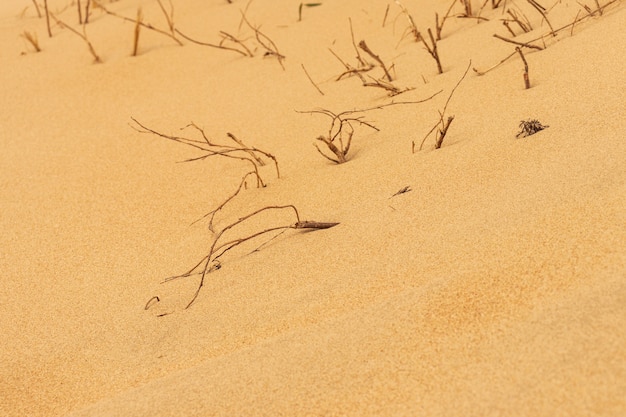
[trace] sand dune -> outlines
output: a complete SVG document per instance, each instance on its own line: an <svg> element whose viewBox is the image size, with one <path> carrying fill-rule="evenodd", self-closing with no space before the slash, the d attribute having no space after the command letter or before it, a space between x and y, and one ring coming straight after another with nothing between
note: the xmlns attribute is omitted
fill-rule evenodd
<svg viewBox="0 0 626 417"><path fill-rule="evenodd" d="M137 56L131 56L135 23L139 6L145 23L169 32L158 2L149 0L102 1L110 15L93 6L85 32L102 63L95 63L82 37L52 22L50 38L31 1L7 0L0 5L1 100L0 207L0 259L3 287L0 309L0 416L176 416L237 415L620 416L626 414L626 151L625 76L626 12L621 1L599 3L604 11L550 35L588 13L579 2L544 4L550 26L528 2L508 1L495 9L472 2L474 18L461 18L463 3L455 4L437 43L443 74L438 74L435 59L407 32L408 20L395 2L323 1L316 7L304 6L298 22L299 2L254 0L245 13L250 25L240 24L245 1L174 1L173 21L180 32L204 43L220 43L220 30L241 39L252 56L238 43L226 44L244 53L208 47L142 27ZM199 285L198 275L162 283L165 278L183 273L206 256L218 232L261 207L295 205L302 220L340 223L326 230L286 229L234 247L208 275L192 307L185 309ZM277 157L280 178L268 157L258 173L267 187L257 188L252 173L245 188L215 215L213 234L204 215L231 196L253 164L217 156L193 162L178 163L204 154L200 150L139 131L131 118L164 135L203 139L188 123L196 123L213 142L234 145L227 133ZM381 87L365 87L356 75L337 79L346 69L328 48L354 69L359 65L351 38L350 21L356 44L361 40L391 69L392 85L406 92L392 97ZM373 109L354 114L352 142L345 164L333 164L312 145L335 157L316 137L328 134L331 119L325 114L303 112L322 109L334 112ZM291 209L268 211L226 232L224 241L296 223ZM402 1L424 36L451 3ZM51 13L81 34L76 5L65 0L48 0ZM439 149L435 149L436 131L419 146L450 98L444 117L455 116ZM522 61L513 44L494 38L493 34L541 48L523 47L531 88L524 88ZM375 59L359 48L362 58L373 66L363 80L384 84L384 71ZM511 9L534 28L526 34L512 21L515 38L502 24ZM537 119L548 128L517 139L521 120ZM26 31L37 36L40 53L22 36ZM285 60L265 52L270 38ZM473 69L484 71L512 54L511 58L480 77Z"/></svg>

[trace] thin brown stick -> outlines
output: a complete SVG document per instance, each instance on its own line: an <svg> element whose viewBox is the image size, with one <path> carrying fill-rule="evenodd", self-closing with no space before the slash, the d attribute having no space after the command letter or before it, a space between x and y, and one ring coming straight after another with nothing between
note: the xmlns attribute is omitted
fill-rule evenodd
<svg viewBox="0 0 626 417"><path fill-rule="evenodd" d="M200 41L191 38L183 33L179 29L175 29L175 32L185 39L193 43L204 46L236 52L244 56L250 57L254 55L246 48L246 52L235 48L224 46L220 43L219 45Z"/></svg>
<svg viewBox="0 0 626 417"><path fill-rule="evenodd" d="M439 18L437 13L435 14L436 26L436 38L437 40L441 40L441 33L445 22L449 17L451 11L454 5L456 4L457 0L453 0L442 20L439 23Z"/></svg>
<svg viewBox="0 0 626 417"><path fill-rule="evenodd" d="M61 28L66 28L81 38L82 38L88 47L89 50L94 59L94 62L98 63L102 62L100 58L97 54L93 46L87 37L86 32L86 25L84 24L82 25L83 29L83 33L82 34L75 29L58 19L54 14L50 13L50 15Z"/></svg>
<svg viewBox="0 0 626 417"><path fill-rule="evenodd" d="M382 26L384 29L388 15L389 10L390 6L391 5L387 4L382 23Z"/></svg>
<svg viewBox="0 0 626 417"><path fill-rule="evenodd" d="M142 11L140 6L137 10L136 25L135 23L134 36L133 47L132 56L137 56L138 52L139 35L140 35L141 26L140 24L142 20Z"/></svg>
<svg viewBox="0 0 626 417"><path fill-rule="evenodd" d="M131 125L131 127L141 133L150 133L166 139L193 147L204 152L201 156L185 160L184 162L191 162L206 159L213 156L221 156L246 162L251 164L253 170L255 171L257 179L257 187L265 187L265 183L262 180L258 168L261 164L256 161L256 157L253 158L249 157L250 153L257 153L267 157L273 160L275 167L277 178L281 178L277 159L271 154L254 147L247 147L245 146L235 147L227 145L213 144L207 137L203 129L191 122L187 127L193 128L201 134L204 140L200 141L188 138L169 135L159 132L144 125L139 122L135 118L131 117L131 119L138 127ZM233 139L234 137L231 133L229 138ZM242 153L246 154L246 156L240 155Z"/></svg>
<svg viewBox="0 0 626 417"><path fill-rule="evenodd" d="M258 175L258 173L254 171L250 171L243 176L238 187L235 192L231 195L217 207L217 208L206 214L199 219L193 222L192 225L210 216L208 227L211 232L215 232L214 227L214 219L217 212L223 209L229 202L233 200L246 185L247 180L250 175ZM257 178L257 182L260 180Z"/></svg>
<svg viewBox="0 0 626 417"><path fill-rule="evenodd" d="M260 27L256 27L249 22L244 11L241 12L242 17L242 21L254 32L256 40L266 51L264 56L272 56L276 57L282 69L285 70L283 61L287 58L279 52L278 48L272 39L260 31Z"/></svg>
<svg viewBox="0 0 626 417"><path fill-rule="evenodd" d="M502 22L503 24L512 36L515 37L516 35L515 33L510 26L508 21L504 20Z"/></svg>
<svg viewBox="0 0 626 417"><path fill-rule="evenodd" d="M168 37L175 41L178 45L182 46L184 44L174 35L179 32L175 29L173 29L173 22L170 28L171 32L166 31L155 27L148 23L140 22L139 24L143 27L150 30L154 31ZM95 6L99 8L107 14L129 22L136 23L136 19L129 18L127 17L113 12L104 7L102 4L95 0L91 0ZM170 25L169 21L170 17L166 14L166 18L168 21L168 25Z"/></svg>
<svg viewBox="0 0 626 417"><path fill-rule="evenodd" d="M20 36L27 40L33 47L37 53L41 51L40 45L39 47L38 39L36 33L36 32L31 33L25 30Z"/></svg>
<svg viewBox="0 0 626 417"><path fill-rule="evenodd" d="M514 22L526 33L530 32L531 29L532 31L532 27L526 18L526 22L523 22L519 17L513 10L509 9L508 8L507 13L512 17L512 21Z"/></svg>
<svg viewBox="0 0 626 417"><path fill-rule="evenodd" d="M423 44L426 48L429 53L433 58L436 62L439 75L443 73L442 67L437 47L437 42L432 33L432 31L429 27L428 31L429 37L431 41L432 45L429 45L423 36L420 36Z"/></svg>
<svg viewBox="0 0 626 417"><path fill-rule="evenodd" d="M529 74L528 71L528 64L524 56L520 47L516 47L515 49L519 54L524 64L524 71L523 76L526 90L530 88Z"/></svg>
<svg viewBox="0 0 626 417"><path fill-rule="evenodd" d="M47 0L44 0L44 5L46 17L46 22L48 34L51 39L52 35L50 25L50 20L49 18L50 12L49 12Z"/></svg>
<svg viewBox="0 0 626 417"><path fill-rule="evenodd" d="M257 237L274 231L292 228L297 228L296 226L301 223L299 214L297 208L293 205L286 205L282 206L266 206L238 219L238 220L228 225L218 233L213 242L208 253L194 268L187 272L184 276L188 276L195 270L203 264L201 278L195 293L185 309L188 309L196 300L204 284L206 276L211 271L211 264L219 260L220 257L229 250L245 242ZM282 210L284 209L292 209L296 217L296 222L292 224L268 228L259 232L254 233L243 238L240 238L217 245L223 234L249 219L263 212L271 210Z"/></svg>
<svg viewBox="0 0 626 417"><path fill-rule="evenodd" d="M82 18L82 12L81 1L79 0L77 0L77 7L78 19L78 23L81 24L83 23Z"/></svg>
<svg viewBox="0 0 626 417"><path fill-rule="evenodd" d="M527 0L529 4L531 4L543 17L547 23L550 28L552 36L557 36L545 12L546 9L537 2L538 1L532 0Z"/></svg>
<svg viewBox="0 0 626 417"><path fill-rule="evenodd" d="M489 68L483 71L481 71L475 68L473 68L474 72L479 76L484 75L498 67L516 54L516 52L514 51L506 57L496 64Z"/></svg>
<svg viewBox="0 0 626 417"><path fill-rule="evenodd" d="M447 121L442 123L442 127L439 131L437 139L435 145L435 149L440 149L442 145L443 141L450 126L452 121L454 120L454 116L449 116L447 120Z"/></svg>
<svg viewBox="0 0 626 417"><path fill-rule="evenodd" d="M86 25L89 21L90 13L90 7L92 0L87 0L85 8L85 15L84 22Z"/></svg>
<svg viewBox="0 0 626 417"><path fill-rule="evenodd" d="M377 61L382 68L385 74L385 76L389 82L393 81L393 80L386 66L380 57L373 52L368 46L364 40L361 40L358 45L361 49L369 55L376 61Z"/></svg>
<svg viewBox="0 0 626 417"><path fill-rule="evenodd" d="M421 39L421 35L411 15L406 8L400 1L401 0L395 0L395 2L400 8L402 12L406 17L409 23L409 28L414 37L416 42L419 42Z"/></svg>
<svg viewBox="0 0 626 417"><path fill-rule="evenodd" d="M305 74L311 83L321 95L325 95L321 89L319 87L313 80L306 69L303 63L301 66Z"/></svg>
<svg viewBox="0 0 626 417"><path fill-rule="evenodd" d="M379 129L371 123L363 120L364 114L370 111L383 109L387 107L401 105L417 104L425 102L432 99L442 91L440 91L427 98L417 101L392 102L387 104L363 109L352 110L336 113L326 109L321 109L306 111L297 111L298 113L313 114L321 114L332 119L327 134L315 139L325 144L328 149L334 156L330 156L325 153L315 144L318 151L323 157L337 164L347 162L347 156L350 146L354 130L353 124L358 125L363 125L379 132Z"/></svg>
<svg viewBox="0 0 626 417"><path fill-rule="evenodd" d="M543 50L543 48L539 46L528 43L520 42L509 39L501 36L497 34L493 34L493 38L494 37L503 41L514 44L519 46L523 46L528 48L540 50Z"/></svg>
<svg viewBox="0 0 626 417"><path fill-rule="evenodd" d="M439 119L435 125L431 129L424 137L420 145L419 150L421 151L426 140L437 127L440 126L439 133L435 143L436 149L440 148L442 144L449 127L451 123L455 116L449 116L447 122L443 120L449 103L452 97L457 89L461 83L465 78L471 66L471 60L462 76L451 91L445 104L443 110L439 112ZM412 142L412 153L415 153L415 142Z"/></svg>
<svg viewBox="0 0 626 417"><path fill-rule="evenodd" d="M35 7L38 17L39 18L43 17L42 16L39 6L36 0L32 0L33 3Z"/></svg>

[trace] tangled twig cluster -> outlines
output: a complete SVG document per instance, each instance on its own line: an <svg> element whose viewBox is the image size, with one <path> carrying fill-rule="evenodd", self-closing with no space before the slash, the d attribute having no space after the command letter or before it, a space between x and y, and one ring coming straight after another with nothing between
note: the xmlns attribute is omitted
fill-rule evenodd
<svg viewBox="0 0 626 417"><path fill-rule="evenodd" d="M538 120L534 119L530 119L528 120L522 120L519 125L520 129L516 136L517 138L522 137L526 137L534 134L544 129L550 127L546 125L545 126L541 124Z"/></svg>

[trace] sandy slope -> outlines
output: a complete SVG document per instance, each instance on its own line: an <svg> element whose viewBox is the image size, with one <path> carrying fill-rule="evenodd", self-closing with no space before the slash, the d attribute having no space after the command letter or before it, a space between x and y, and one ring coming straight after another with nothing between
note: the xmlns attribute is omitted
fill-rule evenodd
<svg viewBox="0 0 626 417"><path fill-rule="evenodd" d="M597 17L560 33L543 52L526 51L533 88L524 91L518 57L480 78L470 71L447 108L456 117L442 148L411 153L411 141L421 141L468 64L484 70L513 51L513 46L493 38L492 33L507 34L499 21L501 10L482 12L489 22L447 21L439 47L445 72L437 76L434 62L421 46L402 36L406 22L392 1L386 27L381 26L387 2L325 1L321 7L305 9L303 22L297 22L297 2L256 0L247 11L287 56L284 72L274 58L248 57L190 44L181 47L163 36L143 30L139 57L130 58L133 25L96 12L86 30L103 62L95 65L80 38L55 26L51 40L29 1L10 0L0 4L1 103L0 204L0 263L3 285L0 308L0 414L11 416L340 415L617 416L626 414L626 212L625 71L626 11L619 1ZM191 149L130 129L130 116L170 135L193 120L218 141L229 132L277 156L282 178L263 167L267 188L244 190L216 219L218 229L265 205L295 204L303 218L341 223L326 231L284 233L257 252L248 253L262 242L226 255L221 269L210 274L197 302L188 310L182 310L198 285L196 277L159 285L165 277L183 272L206 255L212 236L203 222L188 226L231 194L248 168L239 162L217 159L180 165L175 162L199 155ZM311 143L329 128L325 117L295 112L322 107L335 111L372 107L391 102L382 90L362 87L356 78L334 82L343 69L327 48L354 63L347 17L351 17L355 34L395 67L398 85L416 88L394 99L415 102L443 90L433 101L372 111L365 115L380 131L357 128L348 163L336 166L320 157ZM216 40L219 29L236 34L242 2L175 1L176 27L203 40ZM163 26L158 5L153 1L121 0L106 7L132 17L141 3L146 21ZM448 4L405 1L422 29ZM559 3L548 14L555 28L573 21L580 5ZM535 118L551 127L529 138L515 139L520 119ZM254 232L264 225L294 222L289 212L275 213L234 233ZM534 11L519 3L537 29L518 38L526 42L549 30ZM43 51L35 55L18 35L25 30L36 31ZM67 23L76 24L74 8L57 13ZM321 96L306 78L301 63L326 94ZM161 301L146 311L145 302L157 294ZM52 10L59 10L70 2L50 0ZM391 197L405 185L412 191Z"/></svg>

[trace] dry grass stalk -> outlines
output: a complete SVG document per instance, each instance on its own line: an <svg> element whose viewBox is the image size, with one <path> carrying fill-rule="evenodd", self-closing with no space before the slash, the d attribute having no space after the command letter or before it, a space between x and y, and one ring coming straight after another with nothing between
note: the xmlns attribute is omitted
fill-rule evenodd
<svg viewBox="0 0 626 417"><path fill-rule="evenodd" d="M346 70L335 78L337 82L345 77L356 76L360 76L360 74L367 72L373 69L375 65L369 64L365 67L356 67L358 68L353 67L349 64L342 60L333 50L329 48L329 50L334 57L342 63Z"/></svg>
<svg viewBox="0 0 626 417"><path fill-rule="evenodd" d="M526 90L530 88L529 74L528 71L528 64L524 56L520 47L515 47L516 50L520 56L524 64L524 71L523 76Z"/></svg>
<svg viewBox="0 0 626 417"><path fill-rule="evenodd" d="M83 23L82 14L81 0L77 0L77 5L78 19L78 23L81 24Z"/></svg>
<svg viewBox="0 0 626 417"><path fill-rule="evenodd" d="M432 45L429 45L425 38L422 36L420 37L424 45L429 53L433 58L436 62L439 75L443 73L442 67L438 51L437 45L437 41L434 37L430 28L428 30L429 37Z"/></svg>
<svg viewBox="0 0 626 417"><path fill-rule="evenodd" d="M219 44L215 44L196 40L182 33L179 29L174 29L178 34L185 39L191 42L199 45L211 47L213 48L231 51L238 53L246 57L251 57L254 55L243 42L230 35L225 32L220 32L222 39ZM226 46L225 43L227 41L231 41L237 45L242 47L242 49L238 49L234 47Z"/></svg>
<svg viewBox="0 0 626 417"><path fill-rule="evenodd" d="M93 0L87 0L85 7L85 15L84 22L86 25L89 21L90 13L90 8L92 1Z"/></svg>
<svg viewBox="0 0 626 417"><path fill-rule="evenodd" d="M50 24L50 12L49 12L47 0L44 0L44 5L46 17L46 24L49 37L52 37L51 29Z"/></svg>
<svg viewBox="0 0 626 417"><path fill-rule="evenodd" d="M439 149L442 145L448 130L455 116L448 116L446 120L444 120L445 114L449 103L454 93L466 76L471 66L471 60L463 75L452 90L446 102L442 111L439 111L439 119L430 131L424 137L420 145L419 150L422 150L424 144L428 137L439 127L435 140L435 149ZM415 153L415 142L412 142L412 153Z"/></svg>
<svg viewBox="0 0 626 417"><path fill-rule="evenodd" d="M303 63L301 66L305 74L311 83L321 95L324 95L323 91L322 91L319 87L313 80L306 69Z"/></svg>
<svg viewBox="0 0 626 417"><path fill-rule="evenodd" d="M276 57L282 69L285 70L283 62L286 58L284 55L279 52L278 48L272 39L260 31L260 26L255 26L250 23L246 16L246 11L241 11L242 18L242 22L246 24L254 33L255 37L257 41L265 50L264 56L271 56Z"/></svg>
<svg viewBox="0 0 626 417"><path fill-rule="evenodd" d="M547 23L550 28L552 36L556 36L556 34L546 14L546 9L537 2L538 1L532 0L527 0L529 4L530 4L542 15L544 19Z"/></svg>
<svg viewBox="0 0 626 417"><path fill-rule="evenodd" d="M135 23L134 36L133 47L132 56L137 56L138 52L138 46L139 38L141 27L141 22L143 17L141 7L139 7L137 11L136 24Z"/></svg>
<svg viewBox="0 0 626 417"><path fill-rule="evenodd" d="M553 29L550 33L552 36L566 29L571 29L570 31L573 35L574 26L578 23L590 18L597 13L603 12L609 6L620 1L621 0L612 0L596 10L587 10L588 14L584 16L578 17L581 13L577 13L573 22L556 29ZM547 35L544 34L525 43L521 42L517 43L503 37L494 35L495 37L508 42L515 43L521 46L541 50L544 48L532 45L532 42L543 41ZM474 67L474 71L479 75L483 75L495 69L515 55L518 51L514 51L495 65L481 72Z"/></svg>
<svg viewBox="0 0 626 417"><path fill-rule="evenodd" d="M510 9L506 11L509 16L511 16L512 20L503 20L509 23L513 22L517 24L523 32L527 33L531 31L533 29L530 23L526 17L524 15L524 21L520 18L514 10Z"/></svg>
<svg viewBox="0 0 626 417"><path fill-rule="evenodd" d="M262 179L258 168L266 163L260 159L262 156L272 160L275 167L277 178L280 178L280 172L276 158L271 154L254 147L249 147L245 145L230 132L226 135L238 144L236 146L214 143L209 139L204 130L195 124L191 123L182 129L191 128L198 132L202 138L201 140L164 134L148 127L131 117L136 126L131 125L132 128L141 133L148 133L176 142L181 143L199 150L203 152L201 156L185 160L184 162L189 162L203 160L213 156L217 156L244 161L250 164L256 176L257 182L257 188L266 186Z"/></svg>
<svg viewBox="0 0 626 417"><path fill-rule="evenodd" d="M143 22L139 22L139 25L147 29L154 31L170 38L175 41L179 45L183 45L181 41L175 36L178 31L174 28L173 19L173 6L172 6L170 14L168 14L162 4L159 0L158 2L163 12L168 23L169 32L155 27L148 23ZM130 18L113 12L104 7L102 4L95 0L91 0L97 8L101 9L105 13L123 20L128 21L133 23L137 23L137 19Z"/></svg>
<svg viewBox="0 0 626 417"><path fill-rule="evenodd" d="M406 8L400 1L401 0L394 0L396 4L401 10L408 20L410 33L412 34L416 42L419 42L421 39L421 35L411 15Z"/></svg>
<svg viewBox="0 0 626 417"><path fill-rule="evenodd" d="M85 22L82 26L83 30L82 33L78 32L77 30L66 24L57 18L54 14L50 13L50 15L61 28L66 28L81 38L86 44L90 52L94 59L94 62L98 63L102 62L100 58L96 52L93 46L87 37L86 30L86 26Z"/></svg>
<svg viewBox="0 0 626 417"><path fill-rule="evenodd" d="M520 42L505 38L497 34L495 34L492 36L503 41L517 45L533 49L541 50L545 49L543 48L542 47L528 43Z"/></svg>
<svg viewBox="0 0 626 417"><path fill-rule="evenodd" d="M471 0L461 0L462 4L463 4L465 13L464 14L463 16L466 17L473 17L472 10Z"/></svg>
<svg viewBox="0 0 626 417"><path fill-rule="evenodd" d="M20 36L27 40L33 47L37 53L41 51L40 45L39 47L38 39L36 33L36 32L31 33L25 30Z"/></svg>
<svg viewBox="0 0 626 417"><path fill-rule="evenodd" d="M364 87L372 87L379 88L383 89L387 91L389 96L393 97L398 95L416 89L413 87L406 87L402 89L394 85L390 82L383 80L370 77L371 81L367 81L360 73L356 73L362 81Z"/></svg>
<svg viewBox="0 0 626 417"><path fill-rule="evenodd" d="M370 122L364 121L365 113L375 110L380 110L387 107L399 105L419 104L432 99L442 91L440 91L427 98L417 101L394 102L374 107L364 109L347 111L336 113L326 109L321 109L306 111L298 111L298 113L311 114L320 114L329 117L331 121L327 134L316 137L317 141L322 142L328 151L324 152L316 143L314 145L319 153L325 158L334 163L339 164L349 161L347 157L351 145L354 132L354 125L367 127L376 131L380 130Z"/></svg>
<svg viewBox="0 0 626 417"><path fill-rule="evenodd" d="M36 0L32 0L33 3L35 7L38 17L41 18L42 16L39 6Z"/></svg>
<svg viewBox="0 0 626 417"><path fill-rule="evenodd" d="M484 75L489 72L495 69L512 57L517 53L514 51L506 57L496 64L489 68L485 70L481 71L477 69L474 66L473 70L478 76Z"/></svg>
<svg viewBox="0 0 626 417"><path fill-rule="evenodd" d="M243 176L238 187L235 192L231 195L224 201L215 209L211 211L192 223L192 225L210 216L208 227L211 232L215 233L214 225L215 215L227 205L231 201L237 196L242 189L247 189L247 182L249 176L255 176L258 184L259 179L257 172L251 171Z"/></svg>
<svg viewBox="0 0 626 417"><path fill-rule="evenodd" d="M382 27L384 28L386 24L386 22L388 15L390 6L391 5L387 4L383 19L382 23Z"/></svg>
<svg viewBox="0 0 626 417"><path fill-rule="evenodd" d="M453 0L446 13L441 21L439 21L439 17L437 13L435 14L436 26L436 40L441 40L441 33L445 22L450 16L450 12L451 12L454 5L456 4L457 0Z"/></svg>
<svg viewBox="0 0 626 417"><path fill-rule="evenodd" d="M364 40L361 40L358 45L361 49L369 55L376 61L377 61L382 68L384 72L387 79L387 81L392 82L393 80L387 68L387 67L379 56L374 53L368 46Z"/></svg>
<svg viewBox="0 0 626 417"><path fill-rule="evenodd" d="M181 275L166 278L163 282L168 282L176 279L189 277L193 275L200 275L201 277L197 288L193 296L185 308L188 309L197 299L208 274L221 268L221 263L220 258L228 251L244 243L273 232L284 231L291 229L327 229L340 224L336 222L328 222L302 221L297 209L294 205L284 205L282 206L266 206L240 218L236 221L223 228L214 238L208 254L190 270ZM288 210L293 211L295 218L295 222L267 228L242 237L226 241L222 239L225 233L235 228L239 225L263 213L270 211L283 211Z"/></svg>

